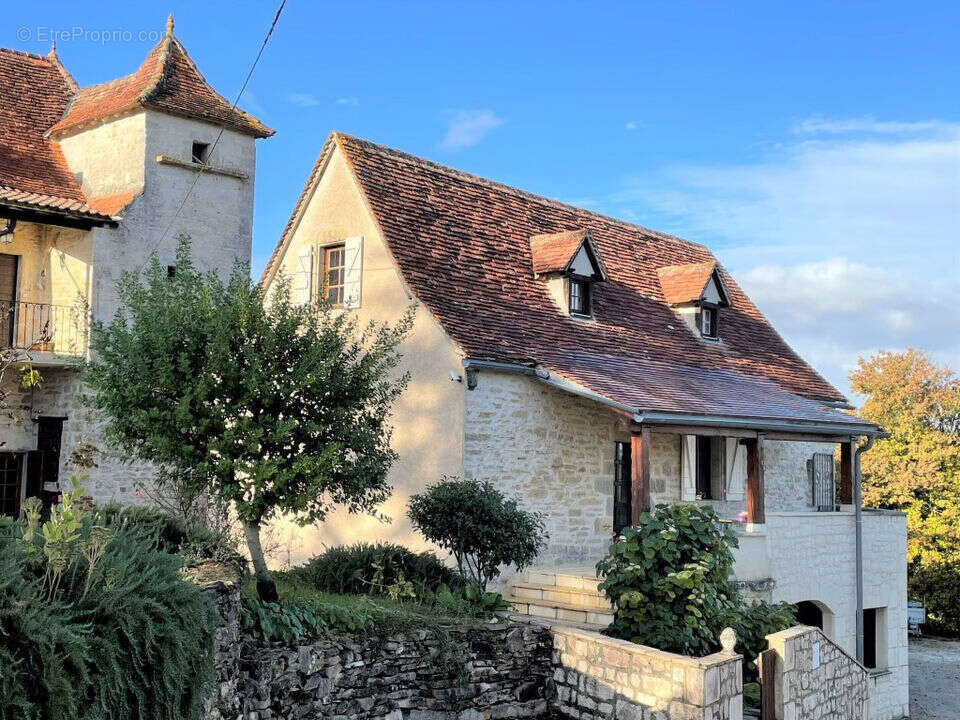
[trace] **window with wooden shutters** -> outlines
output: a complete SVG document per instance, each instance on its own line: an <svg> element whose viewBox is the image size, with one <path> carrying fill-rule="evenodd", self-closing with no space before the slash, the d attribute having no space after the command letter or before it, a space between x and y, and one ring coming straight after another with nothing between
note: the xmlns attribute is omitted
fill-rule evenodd
<svg viewBox="0 0 960 720"><path fill-rule="evenodd" d="M816 453L808 463L812 480L812 487L813 503L819 511L836 511L835 479L834 466L834 455L830 453Z"/></svg>

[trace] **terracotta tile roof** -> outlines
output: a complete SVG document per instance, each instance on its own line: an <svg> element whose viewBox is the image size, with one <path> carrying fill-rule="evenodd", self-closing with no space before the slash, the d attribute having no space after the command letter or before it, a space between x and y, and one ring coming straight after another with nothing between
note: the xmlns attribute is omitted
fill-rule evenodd
<svg viewBox="0 0 960 720"><path fill-rule="evenodd" d="M44 57L0 48L0 186L27 194L33 193L84 203L85 199L74 177L69 171L59 146L43 137L46 130L61 118L74 87L54 56Z"/></svg>
<svg viewBox="0 0 960 720"><path fill-rule="evenodd" d="M232 107L232 103L221 96L207 83L180 43L172 34L172 25L168 25L168 33L150 52L136 72L123 78L79 90L70 105L65 116L49 129L53 135L144 107L179 116L204 121L259 138L269 137L274 131L249 114Z"/></svg>
<svg viewBox="0 0 960 720"><path fill-rule="evenodd" d="M700 299L707 284L716 267L716 261L696 263L663 267L657 270L660 281L662 294L666 302L672 305L694 302Z"/></svg>
<svg viewBox="0 0 960 720"><path fill-rule="evenodd" d="M116 219L104 207L95 207L83 201L37 193L30 193L14 188L0 186L0 205L16 208L52 213L80 220L88 220L99 222L113 223Z"/></svg>
<svg viewBox="0 0 960 720"><path fill-rule="evenodd" d="M535 274L565 271L587 237L587 230L571 230L563 232L548 234L535 235L530 238L530 247L532 259L532 267Z"/></svg>
<svg viewBox="0 0 960 720"><path fill-rule="evenodd" d="M540 364L616 402L679 412L723 412L741 401L746 390L768 393L753 410L788 417L804 412L840 422L845 416L804 398L841 402L846 399L791 349L704 246L514 189L356 138L334 132L328 140L263 275L263 282L270 283L327 156L338 146L342 148L406 283L468 357ZM559 312L543 283L532 277L531 236L563 233L573 228L588 231L607 270L607 282L597 285L593 297L596 322L576 321ZM713 344L696 337L668 305L658 270L674 265L716 266L731 305L720 309L722 342ZM731 379L724 387L708 393L710 380Z"/></svg>
<svg viewBox="0 0 960 720"><path fill-rule="evenodd" d="M94 199L87 199L69 168L58 144L49 134L74 128L142 107L150 107L163 112L218 124L255 137L268 137L273 131L248 114L236 109L209 86L173 34L171 21L166 35L150 52L135 74L108 83L80 89L52 51L47 57L0 48L0 205L49 212L84 220L109 220L131 201L136 193L125 193Z"/></svg>

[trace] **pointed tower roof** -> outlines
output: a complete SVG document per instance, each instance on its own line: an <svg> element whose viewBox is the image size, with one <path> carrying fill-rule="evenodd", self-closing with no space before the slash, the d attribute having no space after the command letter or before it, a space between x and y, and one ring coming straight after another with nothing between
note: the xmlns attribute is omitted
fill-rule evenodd
<svg viewBox="0 0 960 720"><path fill-rule="evenodd" d="M207 122L258 138L269 137L275 132L252 116L236 108L209 85L173 33L173 15L167 19L166 34L149 53L137 71L125 77L78 90L62 119L50 128L50 133L55 136L71 129L100 123L110 118L120 116L140 108L148 108L178 116Z"/></svg>

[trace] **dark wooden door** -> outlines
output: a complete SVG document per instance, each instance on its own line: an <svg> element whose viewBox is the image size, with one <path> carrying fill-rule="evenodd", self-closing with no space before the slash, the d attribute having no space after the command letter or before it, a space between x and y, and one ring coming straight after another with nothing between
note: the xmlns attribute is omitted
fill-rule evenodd
<svg viewBox="0 0 960 720"><path fill-rule="evenodd" d="M18 263L19 256L0 253L0 347L13 347L15 338L15 317L17 294Z"/></svg>
<svg viewBox="0 0 960 720"><path fill-rule="evenodd" d="M614 479L614 520L613 525L614 533L618 533L624 528L630 526L632 518L632 510L631 497L632 493L631 478L632 459L631 454L631 444L627 442L616 442L615 446Z"/></svg>

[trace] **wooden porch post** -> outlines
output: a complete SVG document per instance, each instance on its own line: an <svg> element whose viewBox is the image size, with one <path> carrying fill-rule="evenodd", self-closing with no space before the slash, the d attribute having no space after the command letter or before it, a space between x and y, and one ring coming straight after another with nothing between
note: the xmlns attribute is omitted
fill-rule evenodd
<svg viewBox="0 0 960 720"><path fill-rule="evenodd" d="M648 427L642 427L639 433L635 431L631 436L631 524L635 525L639 523L641 513L651 509L650 486L650 433Z"/></svg>
<svg viewBox="0 0 960 720"><path fill-rule="evenodd" d="M761 524L765 523L764 496L764 482L762 448L762 438L748 439L743 441L747 451L747 519L748 523Z"/></svg>
<svg viewBox="0 0 960 720"><path fill-rule="evenodd" d="M853 465L855 456L855 442L852 438L841 443L840 478L838 491L839 501L842 504L853 504L853 487L854 469Z"/></svg>

